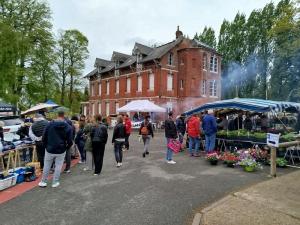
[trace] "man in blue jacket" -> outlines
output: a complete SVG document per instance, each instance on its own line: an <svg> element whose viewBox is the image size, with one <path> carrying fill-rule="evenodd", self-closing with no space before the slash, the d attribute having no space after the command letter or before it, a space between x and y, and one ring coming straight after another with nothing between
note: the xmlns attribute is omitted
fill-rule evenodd
<svg viewBox="0 0 300 225"><path fill-rule="evenodd" d="M203 118L202 126L205 136L205 149L207 153L208 153L215 150L215 143L216 139L217 127L216 119L213 114L214 114L213 110L208 110L208 112Z"/></svg>
<svg viewBox="0 0 300 225"><path fill-rule="evenodd" d="M44 166L42 179L38 186L43 187L47 187L47 181L50 169L54 160L55 162L55 170L52 183L52 187L58 187L60 183L59 182L60 175L61 171L63 165L66 152L72 145L72 129L70 125L65 121L64 112L58 112L58 116L56 120L54 120L48 124L43 135L42 141L46 149L44 161Z"/></svg>

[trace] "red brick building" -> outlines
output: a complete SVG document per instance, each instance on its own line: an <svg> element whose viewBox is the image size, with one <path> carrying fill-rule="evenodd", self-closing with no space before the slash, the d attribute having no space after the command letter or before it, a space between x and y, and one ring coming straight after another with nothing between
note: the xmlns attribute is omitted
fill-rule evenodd
<svg viewBox="0 0 300 225"><path fill-rule="evenodd" d="M176 40L157 47L151 47L136 43L131 54L125 54L114 51L110 60L96 58L95 65L95 69L85 76L89 79L90 93L89 102L83 103L83 113L87 115L93 115L97 114L108 115L116 113L116 109L133 100L142 99L147 99L178 114L204 103L219 100L221 93L221 56L212 48L196 40L192 40L184 37L182 33L178 28L176 32Z"/></svg>

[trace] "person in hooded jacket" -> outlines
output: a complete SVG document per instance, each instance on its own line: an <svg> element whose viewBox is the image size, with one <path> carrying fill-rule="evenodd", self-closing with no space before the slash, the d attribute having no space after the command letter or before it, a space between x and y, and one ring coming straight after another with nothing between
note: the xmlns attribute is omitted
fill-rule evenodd
<svg viewBox="0 0 300 225"><path fill-rule="evenodd" d="M172 159L173 153L173 152L168 146L169 142L173 139L177 139L177 131L175 123L173 120L173 112L169 112L168 114L168 118L169 119L165 120L165 136L167 140L167 148L166 159L168 164L176 164L176 162Z"/></svg>
<svg viewBox="0 0 300 225"><path fill-rule="evenodd" d="M187 127L187 131L189 138L189 153L191 157L193 156L198 157L200 156L199 152L200 144L200 118L195 114L188 120ZM194 146L194 150L193 148Z"/></svg>
<svg viewBox="0 0 300 225"><path fill-rule="evenodd" d="M58 116L56 120L51 121L46 127L43 136L42 141L46 149L44 161L44 167L42 179L38 186L42 187L46 187L49 173L50 169L52 165L53 161L55 161L55 170L52 183L52 187L58 187L60 184L59 180L61 171L64 161L66 150L70 148L73 144L72 137L72 129L70 125L66 122L64 116L64 112L58 112Z"/></svg>
<svg viewBox="0 0 300 225"><path fill-rule="evenodd" d="M118 116L117 120L117 124L114 128L114 130L112 140L112 144L114 145L114 149L115 157L117 164L116 166L118 167L122 166L122 161L123 157L122 146L123 146L125 142L126 132L125 127L123 124L123 120L122 116Z"/></svg>
<svg viewBox="0 0 300 225"><path fill-rule="evenodd" d="M179 140L181 144L183 143L183 139L186 131L186 124L184 118L184 117L185 116L181 115L177 117L176 120L176 126L178 133Z"/></svg>
<svg viewBox="0 0 300 225"><path fill-rule="evenodd" d="M151 116L147 115L144 117L144 121L141 124L139 131L139 135L141 135L143 141L144 147L142 156L145 158L147 154L148 156L149 154L149 146L151 137L154 138L153 127L152 123L150 121L150 117Z"/></svg>

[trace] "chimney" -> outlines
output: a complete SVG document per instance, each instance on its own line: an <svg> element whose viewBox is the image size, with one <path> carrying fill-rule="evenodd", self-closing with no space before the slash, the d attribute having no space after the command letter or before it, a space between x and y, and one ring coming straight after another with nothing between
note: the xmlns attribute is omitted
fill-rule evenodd
<svg viewBox="0 0 300 225"><path fill-rule="evenodd" d="M176 34L176 39L177 39L181 36L183 35L182 31L179 30L179 26L177 26L177 30L175 34Z"/></svg>

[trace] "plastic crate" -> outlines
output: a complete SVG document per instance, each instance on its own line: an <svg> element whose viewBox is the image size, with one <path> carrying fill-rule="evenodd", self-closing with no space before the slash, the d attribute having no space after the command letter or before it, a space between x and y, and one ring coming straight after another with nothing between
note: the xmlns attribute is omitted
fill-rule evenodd
<svg viewBox="0 0 300 225"><path fill-rule="evenodd" d="M15 185L16 181L16 177L15 174L10 174L9 176L5 178L0 180L0 191L1 191L10 187L14 185L13 184Z"/></svg>

